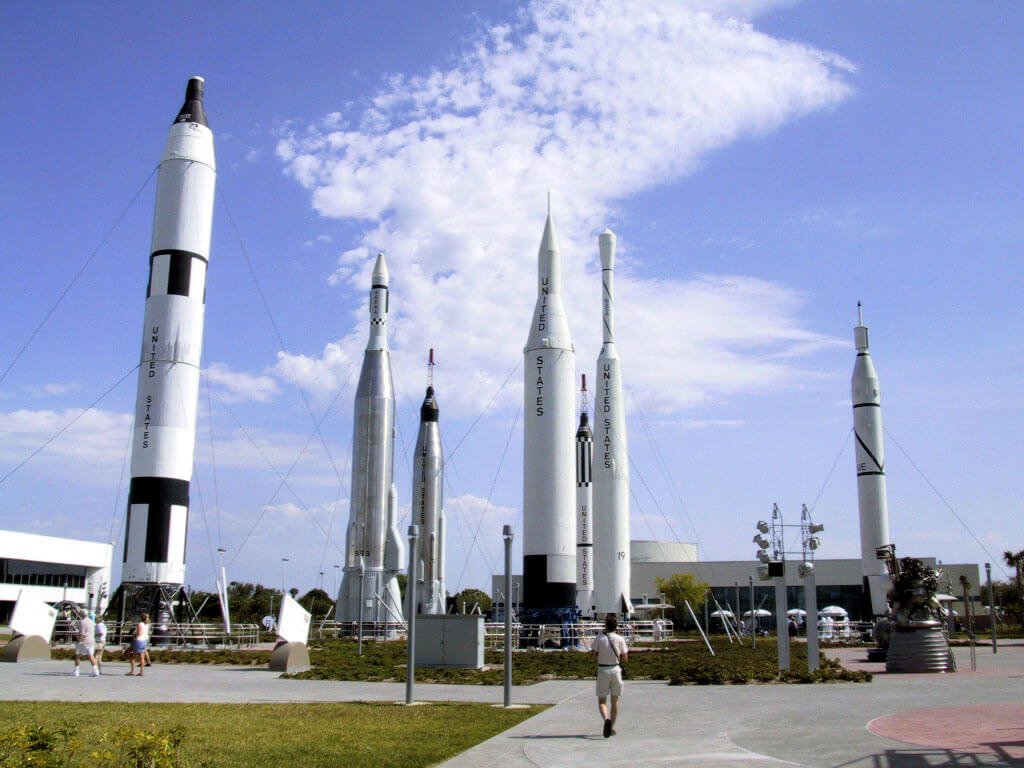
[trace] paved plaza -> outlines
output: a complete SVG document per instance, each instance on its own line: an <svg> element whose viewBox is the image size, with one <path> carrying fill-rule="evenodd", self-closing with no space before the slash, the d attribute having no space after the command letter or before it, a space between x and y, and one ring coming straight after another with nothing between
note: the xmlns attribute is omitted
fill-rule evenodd
<svg viewBox="0 0 1024 768"><path fill-rule="evenodd" d="M1024 766L1024 643L1011 641L993 655L988 647L977 648L977 672L971 672L968 648L955 649L960 672L937 675L886 675L882 665L867 663L862 649L832 651L846 666L880 672L870 684L698 686L669 687L665 682L628 681L617 736L601 738L592 681L551 681L513 689L513 702L554 704L550 709L444 763L445 768L617 766L733 766L805 766L819 768L924 768L928 766ZM179 702L256 702L404 701L405 684L282 680L266 669L188 665L156 665L142 678L125 676L126 664L107 664L102 678L69 677L71 662L0 664L0 700ZM472 701L500 704L501 687L418 684L415 693L418 701Z"/></svg>

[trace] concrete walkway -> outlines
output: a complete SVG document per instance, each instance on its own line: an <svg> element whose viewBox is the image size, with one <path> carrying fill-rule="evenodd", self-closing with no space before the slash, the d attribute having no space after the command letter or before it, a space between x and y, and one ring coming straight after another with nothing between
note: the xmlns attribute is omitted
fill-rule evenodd
<svg viewBox="0 0 1024 768"><path fill-rule="evenodd" d="M978 670L942 675L878 675L871 684L708 686L671 687L662 682L628 681L616 737L601 738L592 681L553 681L513 689L513 702L556 704L552 708L444 763L445 768L615 766L805 766L817 768L923 768L927 766L1024 766L1024 644L1001 646L997 656L988 648L977 649ZM404 684L282 680L262 669L157 664L142 678L124 676L125 664L105 664L107 676L70 678L68 661L0 665L0 700L243 702L404 701ZM502 688L419 684L416 688L417 700L501 703ZM847 666L881 671L881 666L865 663L863 650L835 651ZM955 649L960 671L971 669L967 649Z"/></svg>

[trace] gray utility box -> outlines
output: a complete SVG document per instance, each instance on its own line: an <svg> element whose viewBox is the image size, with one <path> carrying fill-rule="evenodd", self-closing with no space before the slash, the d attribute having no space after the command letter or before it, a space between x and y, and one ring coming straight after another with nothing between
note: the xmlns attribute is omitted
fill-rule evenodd
<svg viewBox="0 0 1024 768"><path fill-rule="evenodd" d="M468 668L481 668L484 664L484 617L479 615L456 615L417 615L416 620L416 637L415 660L416 666Z"/></svg>

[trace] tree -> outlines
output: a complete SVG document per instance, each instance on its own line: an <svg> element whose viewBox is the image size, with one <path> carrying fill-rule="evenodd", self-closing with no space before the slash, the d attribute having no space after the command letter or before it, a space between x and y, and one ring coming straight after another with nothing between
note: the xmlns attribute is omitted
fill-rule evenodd
<svg viewBox="0 0 1024 768"><path fill-rule="evenodd" d="M472 588L468 588L455 595L456 605L456 611L459 613L470 613L473 609L474 605L478 605L481 612L485 614L491 610L492 604L492 600L486 593L481 590Z"/></svg>
<svg viewBox="0 0 1024 768"><path fill-rule="evenodd" d="M313 588L297 600L308 612L315 616L318 609L323 615L328 611L333 602L326 592L317 588Z"/></svg>
<svg viewBox="0 0 1024 768"><path fill-rule="evenodd" d="M667 578L656 578L656 585L659 592L665 594L665 602L675 607L669 614L676 626L682 626L692 622L685 606L687 601L696 613L702 608L709 585L698 580L690 574L675 574Z"/></svg>
<svg viewBox="0 0 1024 768"><path fill-rule="evenodd" d="M280 606L280 591L265 587L261 584L242 583L233 581L228 586L228 598L232 622L245 623L259 623L262 617L271 613L271 604L272 598L275 605Z"/></svg>
<svg viewBox="0 0 1024 768"><path fill-rule="evenodd" d="M1020 619L1021 623L1024 624L1024 590L1022 590L1022 570L1024 570L1024 549L1015 553L1011 551L1005 551L1003 557L1007 566L1015 569L1014 582L1019 603Z"/></svg>

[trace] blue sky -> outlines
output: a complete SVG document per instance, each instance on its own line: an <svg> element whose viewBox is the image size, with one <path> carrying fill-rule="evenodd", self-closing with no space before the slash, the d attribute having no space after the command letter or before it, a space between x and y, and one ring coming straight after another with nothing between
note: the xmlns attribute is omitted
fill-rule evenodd
<svg viewBox="0 0 1024 768"><path fill-rule="evenodd" d="M212 587L212 549L227 548L230 578L278 584L284 556L291 586L331 585L347 519L353 385L366 335L365 307L372 250L386 250L393 279L392 347L399 416L396 476L403 508L410 499L409 461L429 346L437 350L436 380L449 462L449 587L484 586L500 559L500 525L519 522L521 494L520 356L534 299L535 260L549 188L562 251L569 317L581 373L593 370L600 343L596 233L609 225L620 238L617 328L629 401L634 538L698 541L705 559L753 558L753 523L777 504L795 521L804 502L826 526L822 556L854 556L859 552L849 393L856 301L863 300L884 399L891 531L899 553L978 563L1022 547L1017 513L1024 490L1017 441L1022 430L1020 318L1024 109L1020 105L1024 11L1018 3L774 2L394 2L367 4L33 4L0 10L5 119L0 150L5 237L0 380L0 478L11 471L129 372L138 361L156 164L189 75L203 75L219 163L208 296L203 387L188 547L190 584ZM131 373L70 428L0 483L0 528L100 539L121 537L127 480L123 470L136 382ZM295 463L287 488L276 478Z"/></svg>

